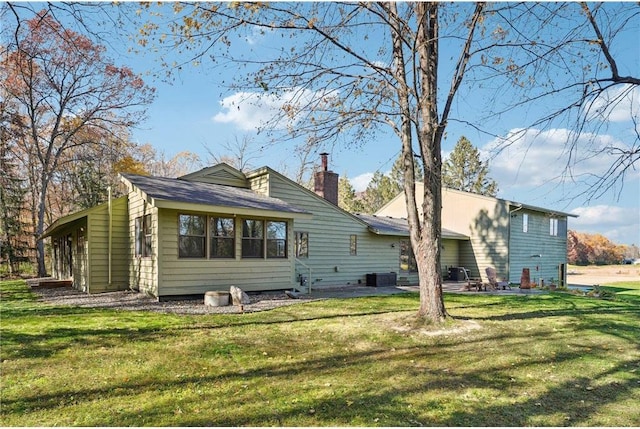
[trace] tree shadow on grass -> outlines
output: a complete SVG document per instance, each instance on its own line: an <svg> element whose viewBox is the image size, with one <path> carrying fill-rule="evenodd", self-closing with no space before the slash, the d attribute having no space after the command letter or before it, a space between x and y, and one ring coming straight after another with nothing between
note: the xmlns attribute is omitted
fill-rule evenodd
<svg viewBox="0 0 640 429"><path fill-rule="evenodd" d="M57 328L47 329L40 333L15 332L10 330L2 330L2 359L33 358L46 358L56 355L59 351L74 347L86 347L93 346L112 347L121 345L123 341L150 342L168 334L165 330L154 328L126 328L90 329L78 327L71 328Z"/></svg>
<svg viewBox="0 0 640 429"><path fill-rule="evenodd" d="M575 329L582 330L592 330L617 336L640 343L640 332L637 328L640 323L640 310L636 307L625 304L620 305L613 302L591 298L579 298L557 295L552 298L554 308L543 308L525 311L516 311L495 315L469 317L469 319L480 321L486 321L509 322L525 320L535 320L543 324L547 318L569 317L577 322ZM610 316L622 317L633 320L635 323L613 321ZM557 308L559 303L563 308ZM604 316L608 319L603 320Z"/></svg>
<svg viewBox="0 0 640 429"><path fill-rule="evenodd" d="M560 383L542 394L524 398L514 398L513 406L507 406L491 403L491 401L472 407L467 411L457 411L447 419L441 422L443 426L465 425L470 426L482 426L486 425L497 426L537 426L541 425L568 426L606 425L605 421L590 423L590 419L597 416L608 404L614 404L620 400L628 400L631 395L638 396L638 378L630 378L621 382L603 380L609 375L629 371L619 365L610 370L592 377L579 377ZM640 422L640 409L636 408L624 419L631 426L637 426ZM636 360L631 364L637 366L640 362Z"/></svg>
<svg viewBox="0 0 640 429"><path fill-rule="evenodd" d="M283 365L265 360L249 369L240 368L231 361L228 366L219 366L216 374L176 378L174 374L169 373L153 380L143 378L111 383L102 386L13 399L3 398L3 413L33 412L58 409L72 398L79 404L105 400L112 404L119 396L124 405L116 416L105 408L105 416L94 415L87 425L108 425L199 426L263 426L267 425L348 426L417 426L422 425L455 426L603 425L599 420L590 421L609 405L637 394L638 377L617 378L624 381L610 382L609 376L629 373L628 367L639 367L639 360L618 364L604 371L563 381L536 395L526 395L525 387L534 381L512 378L513 369L486 362L481 355L474 369L457 368L454 362L448 371L431 364L451 354L449 347L437 345L430 348L418 346L402 348L391 353L386 349L344 352ZM342 382L343 374L358 371L371 365L383 365L367 383ZM552 360L557 364L578 361L584 357L582 349L557 354ZM287 392L271 393L269 383L274 380L288 380L290 387ZM130 406L137 396L147 392L156 399ZM519 364L533 366L548 363L547 359L528 359ZM398 376L399 367L403 370L402 382L394 383L386 381ZM198 413L188 412L188 407L202 407L206 412ZM628 416L631 425L640 423L637 415ZM173 410L185 407L185 414L176 415ZM313 380L334 380L331 385ZM200 393L207 385L213 388ZM181 392L179 397L168 392Z"/></svg>
<svg viewBox="0 0 640 429"><path fill-rule="evenodd" d="M176 378L174 373L160 373L152 378L147 374L125 381L112 379L100 386L53 388L54 393L31 392L18 398L2 396L2 415L37 414L39 410L54 410L102 402L111 404L120 402L123 409L116 414L106 404L104 412L92 415L85 425L224 426L304 425L315 426L408 426L427 425L450 426L607 425L597 416L612 404L638 396L638 375L628 369L640 366L638 360L617 363L609 369L575 377L551 385L544 393L524 397L523 392L534 381L511 377L514 370L548 364L583 363L585 356L604 361L608 355L602 350L586 350L588 331L596 330L623 338L632 348L640 343L636 325L603 319L609 314L637 320L638 313L628 306L586 301L576 304L575 298L559 297L562 309L515 309L512 313L468 318L479 321L506 322L535 319L541 323L548 317L569 316L576 322L566 334L571 350L563 350L548 358L525 356L508 366L492 357L486 345L507 348L545 341L546 331L497 332L488 329L468 338L446 338L424 345L409 346L392 351L385 348L365 351L351 350L305 360L297 359L286 364L260 361L257 352L253 362L245 355L252 344L243 344L237 349L216 344L201 348L199 358L226 359L228 365L216 366L213 374ZM389 313L376 307L372 310L356 311L350 305L330 314L301 316L289 308L279 313L283 320L260 321L258 315L235 315L231 324L221 324L207 320L200 327L189 324L174 327L142 328L54 328L34 336L10 331L2 336L3 343L10 344L13 357L48 357L57 350L77 346L110 345L116 347L124 341L142 343L165 339L184 330L203 330L247 325L262 326ZM104 309L47 308L51 316L104 314ZM346 373L361 372L368 368L376 368L366 383L342 383ZM196 404L208 408L215 408L213 412L174 414L176 407L187 408ZM309 349L308 338L290 336L293 350ZM280 386L290 386L285 393L272 393L267 390L272 379L282 380ZM318 378L335 380L330 388L312 384ZM463 368L455 364L462 353L473 362ZM244 367L235 361L235 353L245 353ZM230 394L228 390L240 384L251 386ZM157 398L136 404L139 395ZM193 386L211 386L203 395ZM636 414L627 417L630 423L640 424ZM438 364L450 360L446 373ZM388 383L400 375L405 375L398 383ZM392 311L408 311L402 306ZM507 300L503 305L519 301Z"/></svg>

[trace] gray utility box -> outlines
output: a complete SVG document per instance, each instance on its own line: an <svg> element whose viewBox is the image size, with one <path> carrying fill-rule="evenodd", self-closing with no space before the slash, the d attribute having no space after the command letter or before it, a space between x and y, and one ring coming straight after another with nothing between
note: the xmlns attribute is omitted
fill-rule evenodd
<svg viewBox="0 0 640 429"><path fill-rule="evenodd" d="M378 273L366 274L366 285L375 287L380 286L396 286L397 282L397 275L394 271L390 273Z"/></svg>

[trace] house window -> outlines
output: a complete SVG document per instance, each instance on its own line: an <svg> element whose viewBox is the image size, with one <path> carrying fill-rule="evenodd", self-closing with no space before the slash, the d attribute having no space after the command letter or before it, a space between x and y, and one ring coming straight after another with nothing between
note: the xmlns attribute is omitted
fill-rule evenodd
<svg viewBox="0 0 640 429"><path fill-rule="evenodd" d="M235 237L234 218L226 218L210 217L209 220L210 242L209 258L235 258Z"/></svg>
<svg viewBox="0 0 640 429"><path fill-rule="evenodd" d="M308 232L295 232L295 250L296 258L308 258L309 254L308 251L308 247L309 241Z"/></svg>
<svg viewBox="0 0 640 429"><path fill-rule="evenodd" d="M263 221L250 219L244 219L243 222L242 251L242 258L263 258L264 240L264 226Z"/></svg>
<svg viewBox="0 0 640 429"><path fill-rule="evenodd" d="M267 229L267 258L286 258L287 256L286 248L287 240L287 223L282 221L266 221Z"/></svg>
<svg viewBox="0 0 640 429"><path fill-rule="evenodd" d="M562 237L566 237L567 235L567 219L565 218L562 218L558 219L558 236Z"/></svg>
<svg viewBox="0 0 640 429"><path fill-rule="evenodd" d="M186 258L204 258L206 250L205 244L206 242L206 216L198 215L187 215L181 214L179 217L179 257Z"/></svg>
<svg viewBox="0 0 640 429"><path fill-rule="evenodd" d="M557 236L558 234L558 219L556 218L550 218L550 235L553 236Z"/></svg>
<svg viewBox="0 0 640 429"><path fill-rule="evenodd" d="M357 235L351 235L350 238L350 255L357 255Z"/></svg>
<svg viewBox="0 0 640 429"><path fill-rule="evenodd" d="M529 217L527 213L524 213L522 216L523 223L522 227L522 231L525 233L529 232L528 231Z"/></svg>
<svg viewBox="0 0 640 429"><path fill-rule="evenodd" d="M417 272L417 263L409 240L400 240L400 270L403 271L413 272Z"/></svg>
<svg viewBox="0 0 640 429"><path fill-rule="evenodd" d="M150 257L152 253L152 233L151 214L145 215L135 219L135 257Z"/></svg>

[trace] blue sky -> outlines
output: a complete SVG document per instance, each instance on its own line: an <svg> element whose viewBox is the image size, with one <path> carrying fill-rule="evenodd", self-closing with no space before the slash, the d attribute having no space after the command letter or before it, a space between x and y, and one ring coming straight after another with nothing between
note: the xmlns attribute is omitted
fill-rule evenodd
<svg viewBox="0 0 640 429"><path fill-rule="evenodd" d="M569 228L582 232L599 233L618 243L640 245L640 171L633 171L626 177L623 188L618 187L588 202L579 193L584 190L578 183L558 178L564 170L567 157L565 145L568 129L560 127L543 130L527 129L519 141L497 155L492 149L499 143L498 139L484 135L456 123L450 123L443 146L445 156L450 152L460 136L464 135L490 159L490 176L499 183L499 197L524 203L579 214L578 219L569 219ZM246 135L253 140L256 152L251 163L253 167L268 165L286 174L293 174L297 167L292 142L268 146L266 138L255 132L261 118L278 106L263 99L259 105L233 102L239 99L238 94L220 87L218 82L237 72L233 70L215 69L213 73L204 66L197 68L184 68L172 85L149 80L149 84L157 88L157 99L148 110L148 120L132 134L135 142L151 144L168 158L185 149L199 154L204 164L209 158L208 150L220 156L227 152L222 146ZM389 171L400 150L400 142L393 134L380 134L377 139L349 148L332 148L330 158L330 168L341 175L349 177L356 190L363 190L375 171ZM640 119L640 90L636 90L608 116L612 118L592 141L598 142L625 141L633 129L632 117ZM621 37L615 53L636 76L640 60L640 45L637 30ZM572 167L574 175L603 172L612 162L605 154L593 158L584 153L584 161ZM529 119L520 114L502 116L496 133L506 138L511 134L526 127ZM156 68L151 56L126 57L122 55L117 59L141 72ZM469 91L455 107L461 116L475 105L474 95ZM257 43L270 44L270 40L253 40L246 38L247 49Z"/></svg>

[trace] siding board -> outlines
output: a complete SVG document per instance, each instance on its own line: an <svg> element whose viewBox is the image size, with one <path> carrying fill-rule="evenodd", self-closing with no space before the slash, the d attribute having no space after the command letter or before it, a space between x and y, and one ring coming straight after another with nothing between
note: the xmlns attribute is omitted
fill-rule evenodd
<svg viewBox="0 0 640 429"><path fill-rule="evenodd" d="M269 173L270 196L281 199L314 214L312 219L295 219L293 230L308 233L309 239L309 257L301 260L307 268L300 263L296 263L294 282L299 282L299 276L309 277L309 268L311 268L311 285L315 288L331 286L364 283L368 273L381 272L400 272L399 238L390 236L378 236L369 231L367 225L320 197L277 174ZM357 235L357 255L350 255L350 238L352 234Z"/></svg>

